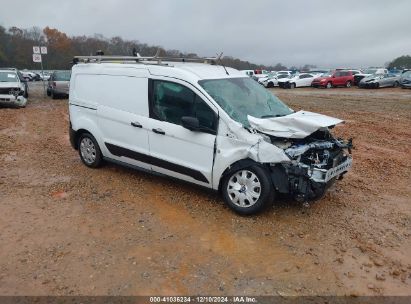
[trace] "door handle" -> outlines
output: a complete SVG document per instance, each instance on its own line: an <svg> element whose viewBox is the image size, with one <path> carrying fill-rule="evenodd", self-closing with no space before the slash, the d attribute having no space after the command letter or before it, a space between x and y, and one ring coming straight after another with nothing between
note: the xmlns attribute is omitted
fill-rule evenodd
<svg viewBox="0 0 411 304"><path fill-rule="evenodd" d="M162 129L158 128L156 129L152 129L153 132L158 134L165 135L165 133Z"/></svg>
<svg viewBox="0 0 411 304"><path fill-rule="evenodd" d="M138 122L131 122L131 125L134 127L142 128L142 125Z"/></svg>

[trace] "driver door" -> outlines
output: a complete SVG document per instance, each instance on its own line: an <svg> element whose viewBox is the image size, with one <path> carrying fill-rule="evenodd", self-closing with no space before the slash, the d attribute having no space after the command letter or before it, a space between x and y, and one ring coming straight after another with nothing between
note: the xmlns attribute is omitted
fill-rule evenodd
<svg viewBox="0 0 411 304"><path fill-rule="evenodd" d="M216 108L200 97L200 92L185 82L177 80L154 79L149 81L149 106L150 110L149 137L150 153L152 170L161 173L208 187L212 188L212 173L218 117ZM181 126L181 119L184 115L198 118L200 125L205 131L191 131Z"/></svg>

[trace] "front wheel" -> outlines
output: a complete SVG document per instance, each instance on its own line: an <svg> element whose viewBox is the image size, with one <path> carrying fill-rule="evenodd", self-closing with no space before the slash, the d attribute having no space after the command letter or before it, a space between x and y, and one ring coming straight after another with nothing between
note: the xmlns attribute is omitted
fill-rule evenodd
<svg viewBox="0 0 411 304"><path fill-rule="evenodd" d="M80 157L83 163L87 166L92 168L96 168L101 166L103 160L101 151L96 140L91 134L87 133L83 133L80 137L78 143L78 149Z"/></svg>
<svg viewBox="0 0 411 304"><path fill-rule="evenodd" d="M290 85L290 89L292 89L296 88L296 84L295 83L291 83Z"/></svg>
<svg viewBox="0 0 411 304"><path fill-rule="evenodd" d="M393 87L398 87L399 86L399 82L397 81L395 81L393 85Z"/></svg>
<svg viewBox="0 0 411 304"><path fill-rule="evenodd" d="M222 189L223 198L229 207L236 212L242 215L249 215L258 213L267 208L272 202L274 191L273 187L268 174L264 169L258 166L254 165L228 174L223 180Z"/></svg>
<svg viewBox="0 0 411 304"><path fill-rule="evenodd" d="M327 90L328 89L332 88L332 86L331 82L328 82L326 85Z"/></svg>
<svg viewBox="0 0 411 304"><path fill-rule="evenodd" d="M271 82L268 82L267 84L267 88L273 88L274 86L275 85Z"/></svg>

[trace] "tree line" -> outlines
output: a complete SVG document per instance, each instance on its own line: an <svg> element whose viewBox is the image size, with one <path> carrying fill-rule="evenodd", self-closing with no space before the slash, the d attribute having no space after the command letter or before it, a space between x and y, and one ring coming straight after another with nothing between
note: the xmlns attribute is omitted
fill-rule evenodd
<svg viewBox="0 0 411 304"><path fill-rule="evenodd" d="M107 55L117 55L132 56L133 49L143 56L153 56L159 48L161 56L165 56L187 58L195 58L200 56L194 53L188 53L177 50L169 49L165 49L159 46L142 43L136 40L125 40L118 36L107 38L100 34L96 34L92 36L69 36L65 33L53 28L47 27L43 29L36 27L26 29L22 29L15 27L5 28L0 25L0 67L15 67L21 69L38 69L40 64L32 62L32 47L36 45L48 46L48 53L44 58L44 69L70 69L73 56L78 55L95 55L97 50L102 50ZM317 66L310 65L286 67L280 63L272 66L262 65L253 63L229 56L222 57L222 63L227 66L241 70L250 69L260 69L277 71L290 69L293 70L308 70ZM387 64L388 68L411 68L411 56L406 55L397 58Z"/></svg>
<svg viewBox="0 0 411 304"><path fill-rule="evenodd" d="M142 43L136 40L126 40L118 36L107 38L100 34L96 34L92 36L70 36L54 28L46 27L42 29L35 27L24 29L16 27L7 28L0 26L0 67L15 67L21 69L38 69L40 64L32 62L32 46L48 46L48 54L44 56L43 63L45 69L70 69L73 56L78 55L95 55L97 50L101 50L107 55L118 55L131 56L134 49L142 56L153 56L159 48L161 56L165 56L187 58L195 58L200 56L194 53L188 53L172 49L165 49L159 46ZM253 63L229 56L224 56L221 61L226 66L242 70L247 69L284 70L288 68L280 63L273 66L262 65ZM311 64L300 68L309 67L313 67Z"/></svg>

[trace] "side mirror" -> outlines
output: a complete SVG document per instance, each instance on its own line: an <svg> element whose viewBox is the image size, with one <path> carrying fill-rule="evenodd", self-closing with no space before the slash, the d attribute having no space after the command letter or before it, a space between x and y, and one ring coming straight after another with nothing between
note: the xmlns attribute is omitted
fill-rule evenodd
<svg viewBox="0 0 411 304"><path fill-rule="evenodd" d="M200 129L199 121L198 118L189 116L184 116L181 118L182 126L185 128L191 131L196 131Z"/></svg>

